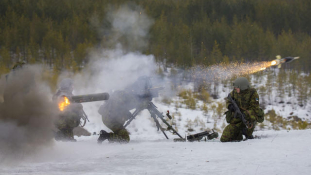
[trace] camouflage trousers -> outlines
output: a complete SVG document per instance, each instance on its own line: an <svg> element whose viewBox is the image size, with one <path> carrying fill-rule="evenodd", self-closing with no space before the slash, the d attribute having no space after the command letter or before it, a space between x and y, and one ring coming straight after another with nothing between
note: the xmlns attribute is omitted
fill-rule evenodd
<svg viewBox="0 0 311 175"><path fill-rule="evenodd" d="M73 129L78 126L80 122L80 118L75 115L72 113L66 112L65 114L61 115L57 121L55 123L56 128L59 130L56 134L55 137L56 140L71 141L75 141L74 138L73 133Z"/></svg>
<svg viewBox="0 0 311 175"><path fill-rule="evenodd" d="M230 124L226 126L224 130L220 139L221 142L226 142L239 141L243 140L243 129L247 136L251 136L254 130L254 128L256 126L251 127L253 128L247 129L244 124L240 123L236 123L238 124Z"/></svg>
<svg viewBox="0 0 311 175"><path fill-rule="evenodd" d="M121 129L113 130L113 134L112 132L108 134L111 136L108 139L109 142L115 142L124 143L128 143L130 140L129 134L127 130L125 128Z"/></svg>
<svg viewBox="0 0 311 175"><path fill-rule="evenodd" d="M55 135L55 140L70 141L75 141L73 134L73 128L61 128Z"/></svg>
<svg viewBox="0 0 311 175"><path fill-rule="evenodd" d="M109 135L108 141L110 142L114 142L127 143L130 141L129 132L124 128L123 124L116 121L107 121L107 119L104 123L107 127L113 131L114 132L110 132Z"/></svg>

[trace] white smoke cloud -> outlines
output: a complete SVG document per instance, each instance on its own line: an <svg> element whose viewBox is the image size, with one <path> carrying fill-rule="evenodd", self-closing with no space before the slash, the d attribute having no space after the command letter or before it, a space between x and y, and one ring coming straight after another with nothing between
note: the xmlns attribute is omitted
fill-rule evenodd
<svg viewBox="0 0 311 175"><path fill-rule="evenodd" d="M19 160L40 150L45 147L51 146L53 143L53 133L54 125L53 123L57 116L56 112L58 111L56 105L53 104L51 100L51 93L49 88L42 80L42 67L35 65L37 66L28 66L16 71L11 71L7 77L3 76L1 87L3 91L4 100L0 105L0 164L12 161Z"/></svg>
<svg viewBox="0 0 311 175"><path fill-rule="evenodd" d="M91 21L92 25L97 28L100 38L103 37L105 38L104 45L111 48L116 46L119 44L123 44L123 50L132 51L137 52L135 51L140 51L148 47L149 31L154 22L155 21L148 16L141 7L136 5L132 3L127 3L118 7L112 6L108 6L106 18L103 23L104 24L100 24L100 20L95 16Z"/></svg>
<svg viewBox="0 0 311 175"><path fill-rule="evenodd" d="M120 48L113 50L106 50L101 53L97 53L92 57L92 61L88 64L80 74L74 76L75 88L74 93L77 95L84 94L99 93L104 92L113 93L113 91L122 90L127 86L135 82L139 77L144 76L154 76L156 66L153 55L144 55L138 52L132 52L126 53ZM98 112L99 106L105 102L93 102L83 104L85 110L89 117L92 122L87 124L86 128L92 132L97 132L102 129L107 129L102 123L100 114Z"/></svg>
<svg viewBox="0 0 311 175"><path fill-rule="evenodd" d="M155 72L156 68L154 59L154 55L144 55L138 52L134 53L133 52L127 53L123 53L121 49L105 51L101 54L93 57L94 61L90 62L86 68L75 78L79 79L83 79L88 80L87 84L82 81L79 82L83 83L79 86L87 85L83 88L88 91L89 88L91 93L95 91L98 92L116 90L120 90L136 80L141 76L151 76ZM93 88L96 87L96 89Z"/></svg>
<svg viewBox="0 0 311 175"><path fill-rule="evenodd" d="M154 21L147 16L144 12L143 9L138 6L134 6L124 5L119 8L120 9L115 10L111 9L108 14L108 20L111 22L112 26L112 30L116 35L116 40L120 38L118 37L126 36L127 38L130 42L138 44L139 46L143 46L147 44L148 43L144 40L148 37L149 29ZM137 42L141 42L142 43L137 43Z"/></svg>

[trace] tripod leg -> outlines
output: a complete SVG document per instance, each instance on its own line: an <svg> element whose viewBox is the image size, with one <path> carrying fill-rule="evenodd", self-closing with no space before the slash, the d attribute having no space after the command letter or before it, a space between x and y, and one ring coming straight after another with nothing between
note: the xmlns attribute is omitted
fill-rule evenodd
<svg viewBox="0 0 311 175"><path fill-rule="evenodd" d="M141 108L137 108L133 113L130 119L124 124L124 128L125 128L131 123L134 118L135 120L135 117L143 110Z"/></svg>
<svg viewBox="0 0 311 175"><path fill-rule="evenodd" d="M184 138L182 137L181 137L179 133L168 123L167 122L164 118L162 114L163 113L161 113L157 110L155 105L151 102L151 104L150 104L148 109L150 113L156 114L163 122L164 123L168 126L169 129L173 131L173 133L176 133L180 138Z"/></svg>
<svg viewBox="0 0 311 175"><path fill-rule="evenodd" d="M169 129L173 131L173 133L177 134L180 138L184 138L182 137L181 137L179 133L168 123L161 117L159 117L168 127Z"/></svg>
<svg viewBox="0 0 311 175"><path fill-rule="evenodd" d="M159 129L160 129L167 139L169 139L165 132L164 131L164 130L159 123L160 122L156 119L156 115L153 113L154 112L148 109L149 113L150 111L151 116L154 120L158 128Z"/></svg>

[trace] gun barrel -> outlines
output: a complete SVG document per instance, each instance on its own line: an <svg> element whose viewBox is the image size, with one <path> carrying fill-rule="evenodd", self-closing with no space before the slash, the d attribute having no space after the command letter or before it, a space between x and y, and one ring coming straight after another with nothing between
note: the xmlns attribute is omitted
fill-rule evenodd
<svg viewBox="0 0 311 175"><path fill-rule="evenodd" d="M99 101L108 100L109 98L109 94L107 93L98 93L96 94L81 95L73 96L70 97L70 101L74 103L83 103L88 102Z"/></svg>

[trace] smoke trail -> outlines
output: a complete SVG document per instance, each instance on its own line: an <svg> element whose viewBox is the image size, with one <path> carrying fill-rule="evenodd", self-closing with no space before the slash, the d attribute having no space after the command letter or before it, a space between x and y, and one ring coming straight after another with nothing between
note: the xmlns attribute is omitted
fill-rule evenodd
<svg viewBox="0 0 311 175"><path fill-rule="evenodd" d="M53 126L53 121L56 115L57 108L52 103L50 99L52 97L48 87L41 81L42 69L40 66L28 66L15 71L11 71L1 85L4 90L3 94L4 100L0 105L0 162L5 162L14 159L14 160L22 158L25 156L35 153L45 146L50 146L53 142L53 136L52 132Z"/></svg>
<svg viewBox="0 0 311 175"><path fill-rule="evenodd" d="M211 82L226 80L234 77L243 76L255 73L264 70L269 67L271 66L271 62L262 62L244 63L234 62L228 64L222 63L214 65L207 67L201 66L197 66L191 69L187 75L187 78L194 81Z"/></svg>

